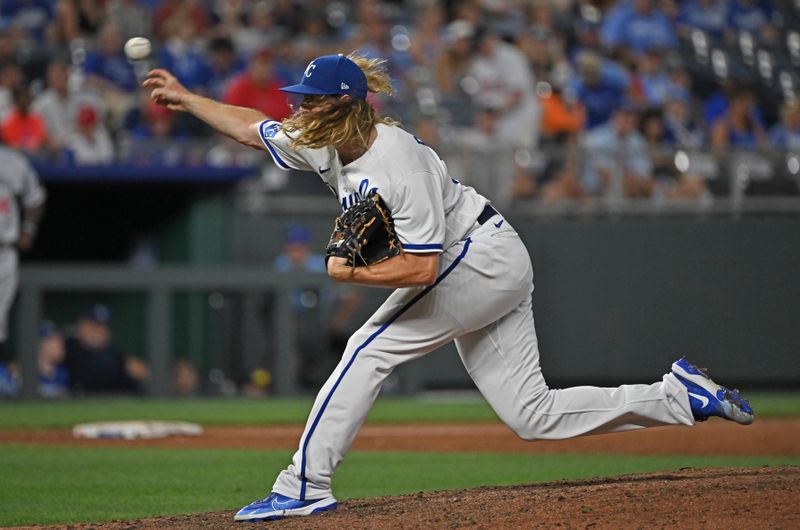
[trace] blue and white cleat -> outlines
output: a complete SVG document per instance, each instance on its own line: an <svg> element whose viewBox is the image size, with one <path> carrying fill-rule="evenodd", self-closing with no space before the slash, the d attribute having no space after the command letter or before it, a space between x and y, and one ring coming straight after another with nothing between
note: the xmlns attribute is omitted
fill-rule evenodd
<svg viewBox="0 0 800 530"><path fill-rule="evenodd" d="M306 516L329 510L335 509L338 501L332 497L327 498L301 501L272 492L266 498L252 503L239 510L234 517L234 521L243 521L256 522L281 519L291 516Z"/></svg>
<svg viewBox="0 0 800 530"><path fill-rule="evenodd" d="M738 390L731 390L715 383L704 371L690 363L684 357L672 363L672 372L687 389L692 412L696 421L703 421L712 416L718 416L745 425L751 424L755 418L754 413L749 403L740 395Z"/></svg>

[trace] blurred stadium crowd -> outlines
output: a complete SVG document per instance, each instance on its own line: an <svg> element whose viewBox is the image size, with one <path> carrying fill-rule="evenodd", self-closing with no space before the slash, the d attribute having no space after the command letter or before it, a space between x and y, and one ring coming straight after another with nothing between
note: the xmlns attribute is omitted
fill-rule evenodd
<svg viewBox="0 0 800 530"><path fill-rule="evenodd" d="M348 52L387 59L397 97L373 102L443 154L452 172L502 206L527 198L547 203L594 197L706 202L740 187L777 195L797 195L800 153L800 0L474 0L439 2L433 0L330 2L315 0L1 0L0 5L0 131L4 143L24 151L41 165L72 166L119 164L130 167L257 166L270 162L258 153L246 151L218 136L194 119L151 104L139 84L149 67L169 68L190 89L233 104L258 108L276 120L289 115L291 103L277 87L296 82L309 60L321 54ZM154 54L146 61L130 62L121 51L126 38L148 36L155 44Z"/></svg>

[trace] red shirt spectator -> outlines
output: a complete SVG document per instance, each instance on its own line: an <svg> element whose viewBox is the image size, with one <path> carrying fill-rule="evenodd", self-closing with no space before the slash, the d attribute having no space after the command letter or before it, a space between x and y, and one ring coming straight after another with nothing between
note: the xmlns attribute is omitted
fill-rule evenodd
<svg viewBox="0 0 800 530"><path fill-rule="evenodd" d="M272 55L269 50L262 50L254 55L251 59L246 72L236 77L231 83L226 91L223 99L225 103L257 109L265 114L271 119L281 121L292 113L287 101L287 95L278 89L286 83L274 77Z"/></svg>

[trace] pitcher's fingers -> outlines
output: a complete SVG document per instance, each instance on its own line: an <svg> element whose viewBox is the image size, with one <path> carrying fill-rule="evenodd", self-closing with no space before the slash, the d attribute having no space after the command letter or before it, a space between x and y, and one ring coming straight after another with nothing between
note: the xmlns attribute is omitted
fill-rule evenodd
<svg viewBox="0 0 800 530"><path fill-rule="evenodd" d="M142 84L143 87L160 87L165 85L165 80L164 80L160 78L148 78L143 81Z"/></svg>
<svg viewBox="0 0 800 530"><path fill-rule="evenodd" d="M159 88L152 91L151 94L151 98L154 102L162 105L166 105L169 101L169 98L164 95L164 90Z"/></svg>
<svg viewBox="0 0 800 530"><path fill-rule="evenodd" d="M164 69L157 68L157 69L150 70L147 74L147 77L157 77L166 78L171 77L171 76L170 72Z"/></svg>

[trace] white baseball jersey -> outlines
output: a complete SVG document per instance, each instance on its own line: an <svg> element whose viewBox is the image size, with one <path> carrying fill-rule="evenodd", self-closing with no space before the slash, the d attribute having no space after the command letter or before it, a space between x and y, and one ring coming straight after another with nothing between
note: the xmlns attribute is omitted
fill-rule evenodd
<svg viewBox="0 0 800 530"><path fill-rule="evenodd" d="M16 151L0 146L0 245L14 245L20 236L20 215L16 197L20 198L25 208L35 207L43 202L45 198L44 189L40 186L37 175L27 158Z"/></svg>
<svg viewBox="0 0 800 530"><path fill-rule="evenodd" d="M45 193L38 180L38 176L27 158L18 152L0 145L0 342L5 341L7 337L8 313L16 293L18 278L18 257L15 245L20 235L20 215L17 198L19 198L25 208L36 207L45 201Z"/></svg>
<svg viewBox="0 0 800 530"><path fill-rule="evenodd" d="M376 189L391 212L397 234L406 252L440 252L463 239L488 201L472 189L449 177L445 164L432 149L401 128L379 124L377 138L365 155L343 167L335 148L307 149L294 150L289 147L289 137L280 128L280 122L266 121L260 125L261 136L276 164L283 169L296 169L316 172L340 200L341 208L345 210Z"/></svg>
<svg viewBox="0 0 800 530"><path fill-rule="evenodd" d="M280 168L316 171L335 193L344 209L375 188L391 210L405 252L440 252L439 274L432 285L396 289L370 319L350 338L341 360L317 396L293 461L277 478L272 491L301 501L332 497L331 474L347 452L379 392L383 382L394 368L454 340L467 372L500 418L523 439L559 439L590 433L614 432L658 425L694 423L685 386L669 372L660 382L611 388L581 387L551 391L542 376L532 311L533 270L528 252L515 230L501 216L486 208L487 199L451 178L435 152L398 127L377 125L377 138L361 158L343 167L334 148L292 150L279 122L265 121L260 125L261 139Z"/></svg>

